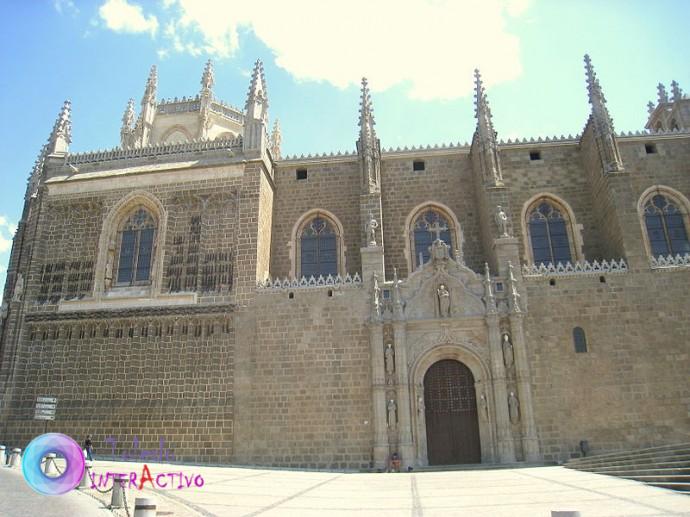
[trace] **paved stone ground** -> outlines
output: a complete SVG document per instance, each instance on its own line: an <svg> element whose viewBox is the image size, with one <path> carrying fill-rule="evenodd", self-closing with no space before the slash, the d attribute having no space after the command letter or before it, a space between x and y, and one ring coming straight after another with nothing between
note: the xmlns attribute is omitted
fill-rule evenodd
<svg viewBox="0 0 690 517"><path fill-rule="evenodd" d="M585 517L623 517L690 516L690 497L627 480L569 470L561 467L382 474L295 471L246 468L182 466L148 463L152 475L181 471L188 476L199 474L204 478L204 487L179 489L151 490L149 482L141 493L134 489L129 490L128 497L132 505L136 496L154 496L158 502L158 514L179 517L204 516L342 516L349 515L372 516L433 516L550 517L550 510L576 509ZM95 473L110 471L142 473L143 463L96 461ZM90 504L92 510L103 506L87 496L95 497L107 504L110 496L102 496L93 489L81 494L71 494L71 501L80 498ZM37 503L34 510L10 515L55 516L53 510L41 512ZM102 513L79 513L71 515L102 515ZM0 494L6 493L0 485Z"/></svg>
<svg viewBox="0 0 690 517"><path fill-rule="evenodd" d="M169 515L238 516L313 516L330 515L393 516L408 515L413 517L462 515L471 516L550 517L550 510L577 509L585 517L690 516L690 497L627 480L569 470L561 467L388 474L371 474L277 470L149 464L152 475L181 471L187 475L200 474L204 480L204 487L155 491L160 511ZM142 463L98 462L96 471L112 470L141 473ZM139 491L130 490L131 501ZM147 488L143 491L147 495L155 493Z"/></svg>
<svg viewBox="0 0 690 517"><path fill-rule="evenodd" d="M0 516L7 517L20 517L49 515L53 517L103 517L112 516L111 512L102 505L91 499L77 493L69 493L62 496L45 496L34 491L26 484L20 469L11 469L2 465L0 469Z"/></svg>

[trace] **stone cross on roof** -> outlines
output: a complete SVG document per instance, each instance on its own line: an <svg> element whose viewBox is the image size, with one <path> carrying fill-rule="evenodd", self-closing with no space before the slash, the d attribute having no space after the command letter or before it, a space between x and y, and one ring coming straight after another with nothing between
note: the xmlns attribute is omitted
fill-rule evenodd
<svg viewBox="0 0 690 517"><path fill-rule="evenodd" d="M427 224L427 230L431 232L436 234L436 239L434 240L440 240L440 234L443 232L448 230L449 229L445 226L441 226L438 221L434 221L433 225L431 225Z"/></svg>

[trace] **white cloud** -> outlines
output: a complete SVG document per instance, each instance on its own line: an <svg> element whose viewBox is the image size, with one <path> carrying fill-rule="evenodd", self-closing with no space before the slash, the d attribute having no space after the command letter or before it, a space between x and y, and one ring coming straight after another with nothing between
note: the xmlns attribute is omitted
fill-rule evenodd
<svg viewBox="0 0 690 517"><path fill-rule="evenodd" d="M142 7L136 4L131 4L124 0L107 0L99 9L99 15L108 28L116 32L133 33L150 33L152 37L156 34L159 24L156 15L145 16Z"/></svg>
<svg viewBox="0 0 690 517"><path fill-rule="evenodd" d="M80 11L76 6L72 0L54 0L53 4L56 11L60 14L68 13L74 16L78 15Z"/></svg>
<svg viewBox="0 0 690 517"><path fill-rule="evenodd" d="M519 39L506 30L506 19L524 14L531 0L356 0L338 4L316 0L229 2L225 0L166 0L167 14L174 17L166 24L165 35L175 51L197 55L204 53L228 58L239 50L241 30L250 30L274 52L277 64L299 80L326 81L340 87L357 84L362 76L368 76L372 89L383 90L398 84L408 84L411 97L425 100L457 98L471 93L473 68L480 67L487 86L516 78L521 74Z"/></svg>
<svg viewBox="0 0 690 517"><path fill-rule="evenodd" d="M0 254L4 254L10 250L12 245L12 239L16 230L16 224L9 221L6 216L0 215Z"/></svg>

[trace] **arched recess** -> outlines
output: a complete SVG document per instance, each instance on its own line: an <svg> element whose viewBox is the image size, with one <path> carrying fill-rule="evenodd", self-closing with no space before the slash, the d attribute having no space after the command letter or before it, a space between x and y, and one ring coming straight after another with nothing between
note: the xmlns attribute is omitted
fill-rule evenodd
<svg viewBox="0 0 690 517"><path fill-rule="evenodd" d="M446 343L435 346L423 354L411 365L412 413L412 419L417 465L422 466L428 465L426 420L424 404L424 377L431 366L440 361L447 359L458 361L468 367L474 377L479 429L482 463L493 462L496 457L494 394L489 367L481 357L476 346L469 344L450 344ZM482 406L482 400L486 402L486 406Z"/></svg>
<svg viewBox="0 0 690 517"><path fill-rule="evenodd" d="M174 144L190 142L192 139L192 137L188 130L182 125L176 125L169 128L163 135L160 140L161 143L168 144Z"/></svg>
<svg viewBox="0 0 690 517"><path fill-rule="evenodd" d="M448 231L450 235L452 243L450 252L451 256L455 256L455 250L461 250L464 244L462 231L457 218L452 210L447 205L437 202L431 201L427 201L418 205L411 210L406 219L404 228L405 236L405 244L404 253L408 268L408 272L411 273L417 269L418 255L420 250L416 250L414 242L414 226L420 216L422 216L427 210L431 210L443 216L448 223Z"/></svg>
<svg viewBox="0 0 690 517"><path fill-rule="evenodd" d="M301 237L304 230L315 218L320 217L326 220L334 229L336 236L337 274L345 276L346 272L345 256L346 248L344 241L344 229L342 224L338 218L331 212L327 210L318 208L310 210L301 216L293 226L291 234L291 239L288 244L291 263L290 275L293 279L302 277L301 264Z"/></svg>
<svg viewBox="0 0 690 517"><path fill-rule="evenodd" d="M125 196L112 207L105 218L99 239L98 252L95 270L94 297L99 297L106 292L105 280L108 263L113 264L115 255L118 251L117 233L121 225L132 213L140 207L145 208L155 220L157 228L153 248L151 267L150 284L144 288L137 288L137 293L152 297L160 293L160 288L162 279L164 246L167 224L167 212L158 198L146 191L134 191ZM120 291L124 293L125 289L114 287L110 287L111 291Z"/></svg>
<svg viewBox="0 0 690 517"><path fill-rule="evenodd" d="M573 262L584 260L582 232L582 225L577 224L576 218L574 212L569 204L560 197L554 194L544 192L535 195L524 203L521 214L521 224L524 248L524 261L528 264L534 264L534 257L532 245L532 240L529 228L529 218L533 211L538 208L541 203L546 202L559 210L564 217L566 226L571 257Z"/></svg>
<svg viewBox="0 0 690 517"><path fill-rule="evenodd" d="M216 140L232 140L236 137L235 136L232 132L222 132L213 139Z"/></svg>
<svg viewBox="0 0 690 517"><path fill-rule="evenodd" d="M679 191L673 188L662 185L653 185L646 189L639 198L637 209L643 236L643 240L647 256L657 258L654 252L648 229L645 215L647 205L658 195L662 196L676 206L683 223L686 242L690 236L690 200ZM681 253L668 253L674 255L679 254L683 255L682 251ZM662 231L666 232L666 228L662 228Z"/></svg>

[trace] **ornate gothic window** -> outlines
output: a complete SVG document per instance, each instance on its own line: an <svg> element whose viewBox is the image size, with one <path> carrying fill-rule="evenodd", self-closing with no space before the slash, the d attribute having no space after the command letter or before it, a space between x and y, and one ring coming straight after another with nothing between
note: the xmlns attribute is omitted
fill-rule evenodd
<svg viewBox="0 0 690 517"><path fill-rule="evenodd" d="M666 195L658 191L648 199L644 205L644 220L651 253L655 257L690 253L690 246L686 224L687 214L683 209L681 204L676 202Z"/></svg>
<svg viewBox="0 0 690 517"><path fill-rule="evenodd" d="M134 211L130 217L125 220L118 232L119 253L115 285L122 286L144 284L148 284L151 279L152 260L156 230L155 220L145 208L141 207Z"/></svg>
<svg viewBox="0 0 690 517"><path fill-rule="evenodd" d="M572 261L571 241L568 230L569 222L565 216L562 209L548 200L544 199L534 205L527 215L528 228L534 264L563 263Z"/></svg>
<svg viewBox="0 0 690 517"><path fill-rule="evenodd" d="M431 208L426 208L420 212L418 216L414 219L410 233L412 262L413 268L416 269L421 265L429 261L430 257L429 247L437 237L450 246L452 257L452 252L455 248L452 239L452 227L447 216L438 210Z"/></svg>
<svg viewBox="0 0 690 517"><path fill-rule="evenodd" d="M321 215L317 215L303 226L300 235L300 275L306 277L315 277L331 275L336 276L339 270L338 265L338 251L339 241L337 232L334 224Z"/></svg>

